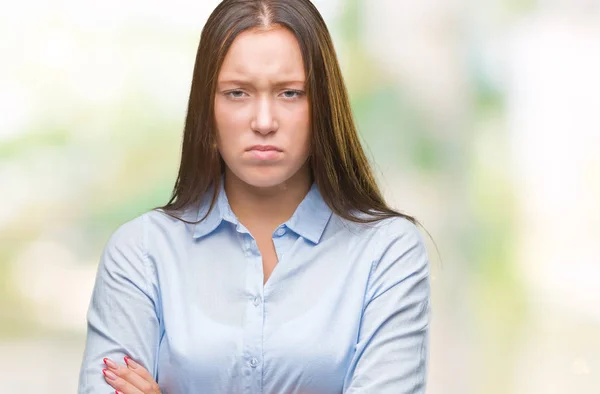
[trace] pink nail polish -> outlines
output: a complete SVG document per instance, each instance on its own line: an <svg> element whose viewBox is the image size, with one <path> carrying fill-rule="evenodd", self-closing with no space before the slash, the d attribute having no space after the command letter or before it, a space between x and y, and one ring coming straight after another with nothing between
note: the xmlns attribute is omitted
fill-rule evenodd
<svg viewBox="0 0 600 394"><path fill-rule="evenodd" d="M103 360L106 366L112 369L116 369L118 368L117 364L113 362L113 361L108 358L104 358Z"/></svg>
<svg viewBox="0 0 600 394"><path fill-rule="evenodd" d="M112 372L106 369L103 369L102 371L105 376L110 380L116 380L117 378L117 376Z"/></svg>
<svg viewBox="0 0 600 394"><path fill-rule="evenodd" d="M130 357L126 356L124 358L125 364L134 369L138 367L138 364L133 360Z"/></svg>

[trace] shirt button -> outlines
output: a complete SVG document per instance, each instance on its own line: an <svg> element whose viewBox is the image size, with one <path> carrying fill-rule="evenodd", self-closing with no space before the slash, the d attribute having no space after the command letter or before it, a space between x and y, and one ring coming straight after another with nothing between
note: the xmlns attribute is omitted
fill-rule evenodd
<svg viewBox="0 0 600 394"><path fill-rule="evenodd" d="M256 358L252 358L250 361L250 364L252 368L256 368L258 364L258 360Z"/></svg>
<svg viewBox="0 0 600 394"><path fill-rule="evenodd" d="M256 306L260 305L261 299L259 296L255 296L253 300L253 304Z"/></svg>
<svg viewBox="0 0 600 394"><path fill-rule="evenodd" d="M286 230L283 228L278 228L276 231L276 235L279 236L283 236L285 234Z"/></svg>

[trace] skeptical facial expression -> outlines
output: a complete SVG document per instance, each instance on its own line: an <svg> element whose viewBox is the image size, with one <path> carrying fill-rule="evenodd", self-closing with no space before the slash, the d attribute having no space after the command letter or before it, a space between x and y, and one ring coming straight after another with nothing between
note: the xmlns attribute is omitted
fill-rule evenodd
<svg viewBox="0 0 600 394"><path fill-rule="evenodd" d="M281 26L266 30L248 30L236 37L226 55L219 72L215 98L215 117L217 132L218 149L229 171L245 183L257 187L272 187L286 182L305 166L309 154L311 137L309 103L305 88L306 78L301 50L294 34Z"/></svg>

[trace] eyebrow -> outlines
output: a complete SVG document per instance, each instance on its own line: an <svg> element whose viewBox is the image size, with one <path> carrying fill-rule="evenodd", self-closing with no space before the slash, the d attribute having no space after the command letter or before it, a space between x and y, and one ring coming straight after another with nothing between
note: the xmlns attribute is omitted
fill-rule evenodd
<svg viewBox="0 0 600 394"><path fill-rule="evenodd" d="M249 81L231 79L231 80L227 79L229 80L221 80L217 81L219 85L220 84L229 84L243 86L248 86L253 84ZM306 81L296 80L286 80L282 81L279 81L274 84L277 87L282 87L288 85L296 84L305 85Z"/></svg>

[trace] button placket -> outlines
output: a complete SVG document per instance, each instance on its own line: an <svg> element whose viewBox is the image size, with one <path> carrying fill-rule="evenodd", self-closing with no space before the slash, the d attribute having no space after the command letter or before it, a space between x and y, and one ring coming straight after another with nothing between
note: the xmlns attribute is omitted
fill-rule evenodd
<svg viewBox="0 0 600 394"><path fill-rule="evenodd" d="M263 323L264 321L262 273L262 258L256 241L251 234L247 233L244 238L244 244L248 263L246 267L248 275L246 277L247 302L244 326L243 351L242 357L244 358L244 373L243 371L244 384L248 391L243 392L250 393L261 392L262 378L262 367L260 355L263 353Z"/></svg>

